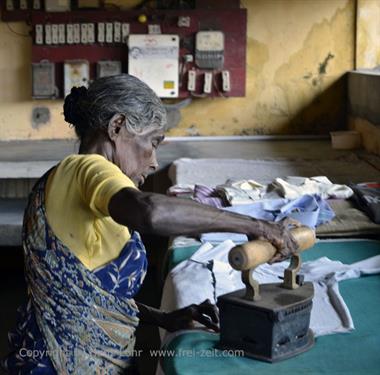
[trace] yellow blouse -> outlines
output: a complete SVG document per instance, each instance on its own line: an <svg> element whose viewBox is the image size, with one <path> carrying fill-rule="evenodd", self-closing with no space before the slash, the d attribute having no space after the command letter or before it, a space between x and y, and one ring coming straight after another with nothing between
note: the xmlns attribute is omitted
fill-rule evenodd
<svg viewBox="0 0 380 375"><path fill-rule="evenodd" d="M88 269L92 270L107 263L118 256L126 242L131 238L128 228L115 222L109 215L108 208L109 201L114 194L126 187L136 188L133 182L115 165L107 160L103 156L95 154L88 155L71 155L64 159L52 172L49 176L46 188L46 212L48 223L56 235Z"/></svg>

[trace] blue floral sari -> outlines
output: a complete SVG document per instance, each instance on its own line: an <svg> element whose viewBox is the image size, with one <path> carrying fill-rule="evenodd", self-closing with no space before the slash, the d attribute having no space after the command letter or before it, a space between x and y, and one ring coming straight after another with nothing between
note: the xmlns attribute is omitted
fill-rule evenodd
<svg viewBox="0 0 380 375"><path fill-rule="evenodd" d="M135 340L135 330L138 324L138 310L133 298L138 291L146 274L147 264L145 249L138 232L134 232L122 250L118 258L92 271L88 270L66 246L55 236L47 221L45 209L45 186L50 170L37 183L33 189L24 215L23 240L26 279L28 287L28 302L19 309L17 329L9 334L9 340L12 352L3 362L5 369L12 374L122 374L131 366Z"/></svg>

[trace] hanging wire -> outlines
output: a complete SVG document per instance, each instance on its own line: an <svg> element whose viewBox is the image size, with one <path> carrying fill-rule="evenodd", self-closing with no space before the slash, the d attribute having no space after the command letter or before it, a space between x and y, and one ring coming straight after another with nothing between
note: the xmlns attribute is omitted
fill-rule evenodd
<svg viewBox="0 0 380 375"><path fill-rule="evenodd" d="M9 30L10 31L15 34L19 36L25 37L29 37L31 36L29 32L29 34L23 34L16 31L12 29L9 23L7 21L6 24Z"/></svg>

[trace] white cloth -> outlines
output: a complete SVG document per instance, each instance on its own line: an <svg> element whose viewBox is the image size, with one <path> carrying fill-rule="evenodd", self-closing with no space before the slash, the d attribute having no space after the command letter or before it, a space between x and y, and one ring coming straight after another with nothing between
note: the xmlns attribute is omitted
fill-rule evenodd
<svg viewBox="0 0 380 375"><path fill-rule="evenodd" d="M263 185L251 179L247 180L240 180L235 182L227 181L227 184L217 186L216 189L221 196L232 205L250 204L255 201L262 199L266 192L266 185Z"/></svg>
<svg viewBox="0 0 380 375"><path fill-rule="evenodd" d="M271 184L267 185L263 185L252 179L240 180L229 180L224 184L216 186L216 192L228 202L231 206L238 205L250 204L263 199L268 199L285 198L291 200L296 199L304 195L317 195L324 199L332 198L347 199L353 195L353 190L346 185L334 184L325 176L306 177L290 176L282 178L275 178ZM178 195L191 192L192 185L177 185L169 189L169 194L176 194Z"/></svg>
<svg viewBox="0 0 380 375"><path fill-rule="evenodd" d="M314 195L315 194L321 196L322 199L335 198L347 199L353 195L353 192L351 188L345 185L333 184L326 176L316 176L311 178L299 177L294 177L276 178L271 184L275 191L281 196L290 199L295 199L306 194Z"/></svg>
<svg viewBox="0 0 380 375"><path fill-rule="evenodd" d="M235 245L232 241L228 240L214 247L209 243L203 244L191 258L177 265L168 275L165 282L161 304L161 310L170 311L184 307L194 303L202 303L206 298L215 303L215 297L240 289L244 288L241 278L241 273L232 269L228 262L228 252ZM380 255L349 265L323 257L317 260L303 263L300 271L305 277L305 281L313 282L315 292L311 317L310 327L316 336L319 336L341 332L348 332L354 329L354 325L349 310L339 292L338 282L342 280L357 278L364 274L380 273ZM289 262L285 261L274 265L264 264L254 270L254 278L261 283L267 283L280 282L279 276L282 275ZM206 265L211 259L214 263L213 270L216 281L216 287L214 291L212 274Z"/></svg>

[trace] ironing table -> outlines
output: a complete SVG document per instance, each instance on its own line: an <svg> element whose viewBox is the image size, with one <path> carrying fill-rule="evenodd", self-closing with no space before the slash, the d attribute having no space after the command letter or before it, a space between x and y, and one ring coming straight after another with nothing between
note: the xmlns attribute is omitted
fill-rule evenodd
<svg viewBox="0 0 380 375"><path fill-rule="evenodd" d="M203 331L187 331L176 336L168 342L164 347L170 355L162 357L160 365L166 375L179 374L183 375L192 374L287 374L379 374L380 364L379 350L380 346L380 275L373 275L339 282L340 291L351 313L356 329L350 333L329 335L316 338L316 344L310 351L282 362L270 364L239 356L225 355L216 349L220 335ZM314 260L324 256L348 264L380 254L380 241L370 240L355 240L342 239L331 241L320 241L311 249L301 255L304 261ZM169 270L182 261L188 258L200 247L195 243L189 246L173 248L168 259Z"/></svg>
<svg viewBox="0 0 380 375"><path fill-rule="evenodd" d="M170 351L161 358L160 367L166 375L179 374L283 374L380 374L380 349L380 274L339 282L340 291L351 313L356 330L348 334L336 334L317 338L315 346L309 351L286 361L270 364L242 357L232 356L220 356L221 352L215 349L220 335L204 331L187 331L171 337L169 341L165 340L162 349ZM330 160L284 159L261 160L217 159L179 159L173 163L169 171L169 175L173 184L192 184L199 183L210 186L224 183L229 178L239 179L252 178L261 183L269 183L276 177L290 175L308 176L325 175L336 183L360 182L379 179L379 170L351 155ZM351 263L380 254L380 241L346 239L353 236L375 236L379 238L380 226L371 222L365 214L358 210L348 201L331 202L337 217L331 222L318 227L317 237L338 237L335 241L321 241L302 255L303 261L314 260L323 256L346 263ZM191 257L201 246L201 242L188 238L174 238L162 263L162 273L163 279L171 269L181 262Z"/></svg>

